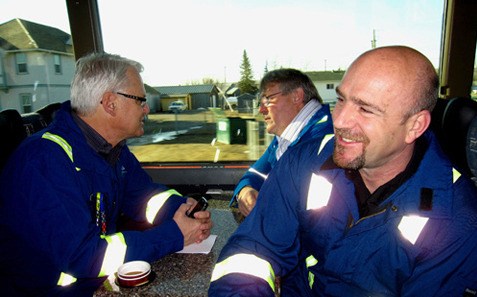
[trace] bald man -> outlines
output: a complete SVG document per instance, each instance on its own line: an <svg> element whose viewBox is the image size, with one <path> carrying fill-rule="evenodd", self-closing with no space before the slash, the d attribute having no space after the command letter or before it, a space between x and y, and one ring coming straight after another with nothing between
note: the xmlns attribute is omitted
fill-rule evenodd
<svg viewBox="0 0 477 297"><path fill-rule="evenodd" d="M401 46L391 46L371 50L358 57L350 66L337 89L338 99L333 113L334 139L323 145L310 141L299 146L285 156L263 185L255 210L236 231L222 251L214 270L208 296L274 296L274 291L278 291L277 278L281 280L281 296L474 296L477 289L477 191L471 180L458 172L442 152L433 133L427 130L431 120L431 112L437 101L438 80L435 70L427 58L412 48Z"/></svg>

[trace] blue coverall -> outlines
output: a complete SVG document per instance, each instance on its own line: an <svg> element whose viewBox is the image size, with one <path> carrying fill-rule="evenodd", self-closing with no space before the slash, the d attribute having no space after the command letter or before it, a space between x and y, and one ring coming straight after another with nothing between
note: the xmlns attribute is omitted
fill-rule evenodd
<svg viewBox="0 0 477 297"><path fill-rule="evenodd" d="M183 236L178 226L172 218L179 206L187 201L180 194L162 185L153 183L138 161L125 145L114 167L89 146L80 129L71 117L70 101L64 103L50 126L26 139L12 156L4 169L0 184L0 287L5 296L54 296L58 294L62 296L91 296L107 275L113 273L116 267L126 261L135 260L153 261L183 248ZM131 231L117 232L117 221L121 214L139 222L147 221L156 226L144 231ZM67 286L62 286L66 276L77 281Z"/></svg>
<svg viewBox="0 0 477 297"><path fill-rule="evenodd" d="M259 201L251 214L239 227L222 250L212 275L209 296L274 296L276 275L281 277L283 296L474 296L477 289L477 191L473 182L455 169L439 147L432 132L427 132L424 136L429 146L415 173L379 205L379 212L360 218L355 193L355 185L345 175L345 170L330 165L329 158L333 149L333 140L328 143L318 156L317 145L311 141L302 144L286 155L272 172L260 192Z"/></svg>
<svg viewBox="0 0 477 297"><path fill-rule="evenodd" d="M250 168L240 179L235 188L230 204L231 207L236 200L239 192L246 186L250 186L258 191L260 190L265 180L264 177L268 175L277 162L276 155L276 151L278 147L277 137L275 136L265 152ZM288 148L289 149L295 146L299 143L312 139L319 141L327 134L333 133L333 130L329 105L325 104L311 117L309 121L300 132L298 137L292 142Z"/></svg>

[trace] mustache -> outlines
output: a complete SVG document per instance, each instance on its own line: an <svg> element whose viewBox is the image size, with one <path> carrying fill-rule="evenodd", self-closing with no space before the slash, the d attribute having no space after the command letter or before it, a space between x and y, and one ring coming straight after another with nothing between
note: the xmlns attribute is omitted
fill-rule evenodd
<svg viewBox="0 0 477 297"><path fill-rule="evenodd" d="M352 131L351 129L343 128L335 128L335 135L340 137L343 138L351 140L355 142L358 142L369 143L369 138L365 135L361 133L357 133Z"/></svg>

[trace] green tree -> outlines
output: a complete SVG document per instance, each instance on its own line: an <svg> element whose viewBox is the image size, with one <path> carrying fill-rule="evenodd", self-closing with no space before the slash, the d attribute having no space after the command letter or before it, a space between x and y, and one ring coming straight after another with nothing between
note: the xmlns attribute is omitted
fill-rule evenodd
<svg viewBox="0 0 477 297"><path fill-rule="evenodd" d="M242 62L240 67L241 69L241 77L238 83L238 87L240 90L242 94L247 93L251 94L255 94L258 90L256 83L253 78L253 75L249 58L248 58L246 50L244 50L243 53Z"/></svg>

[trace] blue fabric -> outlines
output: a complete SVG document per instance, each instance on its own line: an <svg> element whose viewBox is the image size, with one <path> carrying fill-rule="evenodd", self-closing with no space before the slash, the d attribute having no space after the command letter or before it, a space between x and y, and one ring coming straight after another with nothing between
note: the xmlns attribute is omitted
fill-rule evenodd
<svg viewBox="0 0 477 297"><path fill-rule="evenodd" d="M329 105L322 105L322 107L311 117L309 121L304 127L295 141L291 143L287 150L287 151L302 142L312 139L322 142L321 141L325 135L333 133L333 129ZM277 162L276 156L276 152L278 145L277 137L275 136L265 152L251 167L257 171L266 175L268 175ZM233 206L236 201L238 193L246 186L250 186L258 191L260 190L264 182L263 177L251 171L247 171L238 182L229 205ZM327 121L320 123L318 122L328 115Z"/></svg>
<svg viewBox="0 0 477 297"><path fill-rule="evenodd" d="M104 196L108 235L116 233L118 217L123 214L137 221L144 221L146 204L150 196L168 189L163 185L154 183L128 148L124 147L118 161L114 167L110 165L88 145L79 128L72 119L70 103L66 101L50 126L25 140L11 157L3 172L0 183L0 286L13 295L53 295L57 292L84 292L86 287L93 292L100 283L98 278L106 247L106 241L100 238L100 229L96 224L94 193L101 192ZM182 233L172 218L177 209L186 199L175 194L166 203L154 222L156 226L146 231L123 231L127 246L126 261L138 259L152 261L179 250L184 246ZM41 137L46 131L61 136L72 146L74 162L72 162L63 149L56 143ZM61 271L79 278L78 282L67 288L56 287Z"/></svg>
<svg viewBox="0 0 477 297"><path fill-rule="evenodd" d="M282 296L463 296L465 290L477 290L477 191L471 180L463 175L453 184L452 165L439 148L433 134L427 132L424 137L430 142L429 147L415 174L382 203L383 211L374 215L359 219L353 183L345 177L344 170L334 167L322 166L334 147L330 140L320 157L316 155L316 145L312 142L303 143L286 156L272 172L263 187L260 198L252 214L240 225L221 252L218 261L238 253L253 253L269 261L277 275L282 276ZM314 171L334 184L327 206L314 210L305 210L311 176ZM211 283L208 296L255 296L259 285L245 287L236 283L236 279L243 282L244 274L239 279L233 273ZM429 219L414 245L403 237L397 227L403 216L418 215ZM432 210L419 210L422 188L433 189ZM318 260L318 264L307 270L303 261L310 254ZM308 287L308 271L314 274L313 288ZM261 284L261 291L268 285ZM235 291L229 294L231 285ZM312 193L314 197L323 193Z"/></svg>

